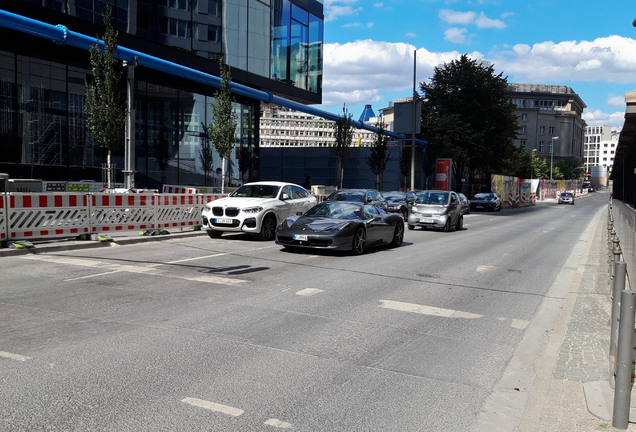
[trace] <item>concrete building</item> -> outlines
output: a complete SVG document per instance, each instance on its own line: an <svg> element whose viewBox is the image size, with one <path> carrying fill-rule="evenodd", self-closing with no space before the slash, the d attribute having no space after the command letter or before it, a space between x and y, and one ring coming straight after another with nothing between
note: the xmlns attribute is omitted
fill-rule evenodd
<svg viewBox="0 0 636 432"><path fill-rule="evenodd" d="M260 120L260 147L264 148L269 147L333 147L335 142L333 132L334 122L317 116L277 106L268 106L263 108ZM376 135L370 131L355 128L352 146L358 147L372 147ZM359 120L372 125L375 124L376 118L369 116L366 121L362 117L373 111L368 104Z"/></svg>
<svg viewBox="0 0 636 432"><path fill-rule="evenodd" d="M584 158L585 172L591 174L591 167L598 166L607 168L607 172L611 172L613 165L620 132L614 130L609 126L601 125L603 126L589 126L585 128Z"/></svg>
<svg viewBox="0 0 636 432"><path fill-rule="evenodd" d="M15 0L3 3L1 12L28 23L31 19L51 27L61 24L73 32L90 37L104 34L101 15L108 3L112 8L112 25L119 33L118 46L219 77L218 59L222 57L232 68L232 82L304 104L321 104L322 98L323 0L160 0L156 1L136 0L86 1L72 0ZM89 179L101 181L106 152L95 143L87 130L84 116L85 84L92 74L87 50L30 34L19 26L11 26L9 20L0 20L0 170L15 178L36 178L46 180L72 180ZM211 105L216 87L148 67L136 67L134 91L136 113L135 162L137 187L158 188L162 183L203 185L205 180L200 153L207 140L204 126L211 122ZM239 125L237 136L240 143L230 157L229 169L233 178L245 181L259 179L259 121L261 101L245 94L235 96ZM114 155L118 181L122 181L123 151ZM213 172L220 169L220 157L213 151Z"/></svg>
<svg viewBox="0 0 636 432"><path fill-rule="evenodd" d="M517 107L516 113L519 118L520 131L516 140L516 144L529 150L536 150L536 156L551 157L551 143L554 142L554 151L552 156L555 162L560 158L567 157L575 157L583 161L584 153L584 133L586 124L582 117L583 110L587 107L580 97L569 86L528 84L520 84L514 83L509 85L506 94Z"/></svg>

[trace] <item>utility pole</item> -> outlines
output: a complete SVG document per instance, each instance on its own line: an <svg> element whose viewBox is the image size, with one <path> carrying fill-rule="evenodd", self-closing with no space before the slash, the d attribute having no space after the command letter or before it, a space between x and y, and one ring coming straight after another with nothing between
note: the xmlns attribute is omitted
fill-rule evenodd
<svg viewBox="0 0 636 432"><path fill-rule="evenodd" d="M414 50L414 61L413 84L413 107L412 109L413 113L412 117L411 154L411 184L410 186L411 190L414 190L415 180L415 141L416 119L416 95L417 97L416 88L416 56L417 50Z"/></svg>
<svg viewBox="0 0 636 432"><path fill-rule="evenodd" d="M123 61L123 66L127 68L127 112L126 127L125 150L125 166L124 171L125 179L125 183L124 187L129 190L135 187L135 120L134 97L134 70L138 65L138 58L136 55L133 62Z"/></svg>

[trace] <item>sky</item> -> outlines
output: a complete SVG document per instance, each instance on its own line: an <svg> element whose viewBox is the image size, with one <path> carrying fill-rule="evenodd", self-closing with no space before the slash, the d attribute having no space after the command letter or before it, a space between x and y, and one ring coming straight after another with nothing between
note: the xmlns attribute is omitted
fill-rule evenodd
<svg viewBox="0 0 636 432"><path fill-rule="evenodd" d="M472 58L491 62L496 73L501 73L512 83L567 85L577 93L586 105L583 116L588 125L608 125L620 131L624 121L626 91L636 91L636 28L631 24L636 16L636 0L458 0L324 0L325 27L324 32L323 110L341 114L344 106L358 120L366 104L371 104L376 115L393 100L413 95L413 51L417 50L416 83L429 82L435 68L467 54Z"/></svg>

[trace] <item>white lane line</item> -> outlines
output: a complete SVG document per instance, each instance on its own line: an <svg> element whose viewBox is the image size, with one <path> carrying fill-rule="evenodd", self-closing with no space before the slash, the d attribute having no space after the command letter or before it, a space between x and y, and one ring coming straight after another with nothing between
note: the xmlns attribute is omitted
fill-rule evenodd
<svg viewBox="0 0 636 432"><path fill-rule="evenodd" d="M459 318L474 319L481 318L484 316L472 313L453 310L427 306L423 305L385 300L381 300L381 307L400 311L416 313L433 316L437 316L451 318Z"/></svg>
<svg viewBox="0 0 636 432"><path fill-rule="evenodd" d="M235 285L246 282L245 280L227 278L218 276L204 275L197 276L193 277L183 276L175 276L167 274L160 273L156 274L163 277L168 277L181 280L185 280L197 282L201 282L215 284L231 285Z"/></svg>
<svg viewBox="0 0 636 432"><path fill-rule="evenodd" d="M181 401L187 403L191 405L210 410L234 416L238 416L243 415L244 411L240 409L224 405L218 404L213 402L200 399L187 397Z"/></svg>
<svg viewBox="0 0 636 432"><path fill-rule="evenodd" d="M526 320L516 319L512 319L512 323L511 326L512 328L521 329L526 329L530 322Z"/></svg>
<svg viewBox="0 0 636 432"><path fill-rule="evenodd" d="M269 419L263 424L280 428L291 428L292 424L276 419Z"/></svg>
<svg viewBox="0 0 636 432"><path fill-rule="evenodd" d="M85 267L104 267L107 265L102 262L94 260L80 259L61 257L48 256L38 255L26 255L21 258L49 262L59 264L63 264L80 266Z"/></svg>
<svg viewBox="0 0 636 432"><path fill-rule="evenodd" d="M0 352L0 357L6 358L18 361L23 361L23 362L31 359L31 357L29 357L17 354L1 351Z"/></svg>
<svg viewBox="0 0 636 432"><path fill-rule="evenodd" d="M477 267L476 271L479 273L481 273L490 270L494 268L493 266L483 265L481 265Z"/></svg>
<svg viewBox="0 0 636 432"><path fill-rule="evenodd" d="M296 292L297 295L306 296L311 296L318 293L323 292L323 290L312 288L308 288L300 291Z"/></svg>
<svg viewBox="0 0 636 432"><path fill-rule="evenodd" d="M184 259L173 261L168 262L165 264L174 264L186 262L203 259L211 258L221 256L229 255L229 253L217 253L219 254L208 255L206 256L196 257Z"/></svg>
<svg viewBox="0 0 636 432"><path fill-rule="evenodd" d="M70 281L74 281L78 280L85 279L102 276L118 273L120 272L118 271L113 271L109 272L101 273L96 274L79 277L62 280L65 282Z"/></svg>

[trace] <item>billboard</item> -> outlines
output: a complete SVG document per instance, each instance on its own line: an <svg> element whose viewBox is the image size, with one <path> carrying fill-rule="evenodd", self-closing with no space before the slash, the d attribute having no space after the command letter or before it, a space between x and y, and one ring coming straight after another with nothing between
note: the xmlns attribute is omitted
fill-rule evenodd
<svg viewBox="0 0 636 432"><path fill-rule="evenodd" d="M452 159L448 158L438 158L436 161L436 190L450 190L451 186L452 164Z"/></svg>

